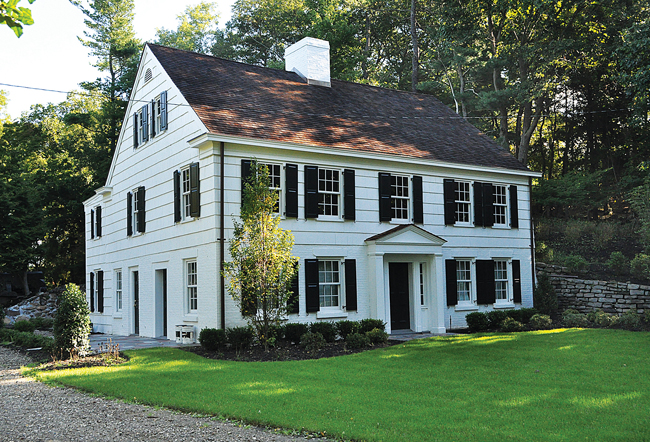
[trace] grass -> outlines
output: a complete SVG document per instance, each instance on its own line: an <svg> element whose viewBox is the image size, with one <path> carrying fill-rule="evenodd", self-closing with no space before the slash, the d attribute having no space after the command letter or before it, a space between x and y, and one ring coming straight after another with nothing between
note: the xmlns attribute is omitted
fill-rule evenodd
<svg viewBox="0 0 650 442"><path fill-rule="evenodd" d="M613 330L569 329L511 334L468 335L420 340L397 346L336 358L302 361L249 363L209 360L175 349L151 349L126 352L132 359L121 366L51 371L30 370L30 374L46 382L72 386L94 393L159 406L244 420L249 423L306 430L344 439L375 441L505 441L650 440L650 334Z"/></svg>

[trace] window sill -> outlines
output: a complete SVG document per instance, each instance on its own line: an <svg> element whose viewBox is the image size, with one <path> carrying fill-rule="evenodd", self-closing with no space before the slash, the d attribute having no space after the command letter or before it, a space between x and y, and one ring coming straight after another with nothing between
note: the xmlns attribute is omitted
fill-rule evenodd
<svg viewBox="0 0 650 442"><path fill-rule="evenodd" d="M496 309L513 309L515 308L515 304L510 302L508 303L497 303L493 304L493 308Z"/></svg>
<svg viewBox="0 0 650 442"><path fill-rule="evenodd" d="M319 215L316 219L319 221L338 222L342 222L346 221L342 218L333 216L327 216Z"/></svg>
<svg viewBox="0 0 650 442"><path fill-rule="evenodd" d="M198 315L196 314L185 314L183 318L183 321L186 322L198 322Z"/></svg>
<svg viewBox="0 0 650 442"><path fill-rule="evenodd" d="M455 227L460 227L471 228L476 227L471 223L456 223L452 226Z"/></svg>
<svg viewBox="0 0 650 442"><path fill-rule="evenodd" d="M341 310L337 311L319 311L315 314L317 319L338 318L346 318L348 317L348 313Z"/></svg>
<svg viewBox="0 0 650 442"><path fill-rule="evenodd" d="M495 224L491 227L494 229L510 230L510 226L506 225L499 225Z"/></svg>
<svg viewBox="0 0 650 442"><path fill-rule="evenodd" d="M113 315L113 319L122 319L122 313L120 312L121 313L117 313Z"/></svg>
<svg viewBox="0 0 650 442"><path fill-rule="evenodd" d="M392 224L400 225L405 224L410 224L412 220L408 219L400 219L392 218L389 223Z"/></svg>
<svg viewBox="0 0 650 442"><path fill-rule="evenodd" d="M480 308L476 305L456 305L455 307L455 311L478 311L479 309Z"/></svg>

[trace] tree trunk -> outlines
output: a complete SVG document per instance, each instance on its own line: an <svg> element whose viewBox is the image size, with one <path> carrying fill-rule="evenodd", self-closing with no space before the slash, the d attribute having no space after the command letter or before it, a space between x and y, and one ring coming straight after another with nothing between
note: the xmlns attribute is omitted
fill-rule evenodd
<svg viewBox="0 0 650 442"><path fill-rule="evenodd" d="M31 293L30 288L29 290L28 276L28 272L26 269L23 273L23 287L25 296L28 297Z"/></svg>
<svg viewBox="0 0 650 442"><path fill-rule="evenodd" d="M370 21L368 12L366 10L365 15L365 40L366 40L365 44L364 57L362 63L362 78L367 81L369 77L368 66L368 62L370 55Z"/></svg>
<svg viewBox="0 0 650 442"><path fill-rule="evenodd" d="M521 139L519 144L518 159L522 164L526 164L530 145L531 138L542 114L544 99L543 97L538 97L535 101L535 111L533 111L531 102L527 103L524 109L524 115L523 115Z"/></svg>

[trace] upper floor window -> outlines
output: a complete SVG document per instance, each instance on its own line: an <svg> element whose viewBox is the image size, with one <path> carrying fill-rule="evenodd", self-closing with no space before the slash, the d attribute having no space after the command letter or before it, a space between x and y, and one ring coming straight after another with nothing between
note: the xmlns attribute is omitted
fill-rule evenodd
<svg viewBox="0 0 650 442"><path fill-rule="evenodd" d="M473 225L483 227L491 227L495 226L502 227L518 228L518 222L517 185L494 184L481 182L457 181L450 179L444 179L444 216L446 225Z"/></svg>
<svg viewBox="0 0 650 442"><path fill-rule="evenodd" d="M168 118L167 111L167 91L162 91L161 94L149 103L144 105L133 114L133 144L135 148L145 143L151 138L153 138L167 129L167 122Z"/></svg>
<svg viewBox="0 0 650 442"><path fill-rule="evenodd" d="M456 181L454 193L455 195L455 217L457 223L471 223L471 190L469 182L460 181Z"/></svg>
<svg viewBox="0 0 650 442"><path fill-rule="evenodd" d="M182 169L182 209L183 219L186 219L190 217L190 173L189 168Z"/></svg>
<svg viewBox="0 0 650 442"><path fill-rule="evenodd" d="M411 220L415 223L423 223L423 185L421 176L415 176L397 175L381 172L379 174L379 215L380 221L396 221L401 222Z"/></svg>
<svg viewBox="0 0 650 442"><path fill-rule="evenodd" d="M280 208L282 205L282 166L278 164L264 163L259 163L262 165L267 167L269 178L269 189L276 192L277 197L276 204L274 208L274 213L280 213Z"/></svg>
<svg viewBox="0 0 650 442"><path fill-rule="evenodd" d="M179 222L189 220L200 216L200 192L199 163L192 163L178 171L173 171L174 201L174 222Z"/></svg>
<svg viewBox="0 0 650 442"><path fill-rule="evenodd" d="M127 193L127 235L130 236L136 233L145 233L145 190L144 186L140 186L132 191Z"/></svg>
<svg viewBox="0 0 650 442"><path fill-rule="evenodd" d="M391 203L392 219L409 219L409 202L410 198L409 193L409 176L391 175Z"/></svg>
<svg viewBox="0 0 650 442"><path fill-rule="evenodd" d="M102 206L97 206L93 209L91 209L90 216L90 222L91 226L90 227L91 239L98 238L102 236Z"/></svg>
<svg viewBox="0 0 650 442"><path fill-rule="evenodd" d="M319 216L326 216L339 217L340 211L340 196L341 192L340 171L335 169L330 169L318 168L318 198Z"/></svg>
<svg viewBox="0 0 650 442"><path fill-rule="evenodd" d="M507 226L507 193L505 185L493 185L493 190L494 200L493 204L494 212L494 225Z"/></svg>

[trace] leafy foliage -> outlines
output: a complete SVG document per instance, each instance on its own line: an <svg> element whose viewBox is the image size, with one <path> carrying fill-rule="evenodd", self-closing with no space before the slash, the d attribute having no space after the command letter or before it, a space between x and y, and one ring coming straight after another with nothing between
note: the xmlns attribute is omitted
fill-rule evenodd
<svg viewBox="0 0 650 442"><path fill-rule="evenodd" d="M353 333L348 335L345 341L347 347L351 349L360 349L368 347L370 344L370 340L366 333Z"/></svg>
<svg viewBox="0 0 650 442"><path fill-rule="evenodd" d="M85 356L89 351L90 346L88 337L91 331L89 311L85 295L76 284L68 284L59 297L59 302L56 315L54 322L54 330L55 346L57 353L64 357L73 356Z"/></svg>
<svg viewBox="0 0 650 442"><path fill-rule="evenodd" d="M324 338L326 342L330 343L335 341L337 335L335 325L331 322L324 321L322 322L312 322L308 330L312 333L320 333L323 338Z"/></svg>
<svg viewBox="0 0 650 442"><path fill-rule="evenodd" d="M376 328L385 331L385 324L382 320L378 319L367 318L360 321L360 333L366 333Z"/></svg>
<svg viewBox="0 0 650 442"><path fill-rule="evenodd" d="M255 336L252 327L232 327L225 330L226 341L234 348L238 351L249 348L253 344Z"/></svg>
<svg viewBox="0 0 650 442"><path fill-rule="evenodd" d="M318 332L309 332L302 335L300 339L300 345L308 351L313 353L323 348L326 343L326 341L322 334Z"/></svg>
<svg viewBox="0 0 650 442"><path fill-rule="evenodd" d="M178 26L176 30L168 30L164 28L156 30L157 44L189 51L209 54L213 47L219 39L223 39L223 32L217 28L219 15L216 11L216 3L211 3L201 2L194 6L187 6L184 12L184 14L177 16Z"/></svg>
<svg viewBox="0 0 650 442"><path fill-rule="evenodd" d="M214 351L219 349L223 347L226 343L226 334L225 330L221 329L209 328L205 328L200 331L198 340L201 346L208 350Z"/></svg>
<svg viewBox="0 0 650 442"><path fill-rule="evenodd" d="M388 340L389 336L385 331L378 328L373 329L373 330L366 332L366 336L368 337L370 344L375 345L385 344Z"/></svg>
<svg viewBox="0 0 650 442"><path fill-rule="evenodd" d="M539 314L531 316L530 320L529 325L532 329L537 330L544 330L551 329L553 323L551 317L547 315Z"/></svg>
<svg viewBox="0 0 650 442"><path fill-rule="evenodd" d="M557 295L548 275L544 274L540 274L536 277L538 281L534 289L533 296L534 308L542 314L553 317L557 314L558 304Z"/></svg>
<svg viewBox="0 0 650 442"><path fill-rule="evenodd" d="M650 279L650 255L644 254L637 254L631 262L630 266L632 275L646 280Z"/></svg>
<svg viewBox="0 0 650 442"><path fill-rule="evenodd" d="M488 318L486 314L482 312L473 312L466 315L465 318L469 331L473 333L479 332L486 331L490 328Z"/></svg>
<svg viewBox="0 0 650 442"><path fill-rule="evenodd" d="M23 32L23 25L32 25L34 22L29 8L18 6L19 0L2 0L0 3L0 25L5 24L13 31L18 38L22 36ZM28 0L31 5L36 0Z"/></svg>
<svg viewBox="0 0 650 442"><path fill-rule="evenodd" d="M290 342L299 343L301 336L309 331L309 327L307 324L299 323L287 323L285 326L285 339Z"/></svg>
<svg viewBox="0 0 650 442"><path fill-rule="evenodd" d="M360 331L360 323L356 321L342 320L335 323L336 328L337 332L341 339L345 340L350 334L357 333Z"/></svg>

